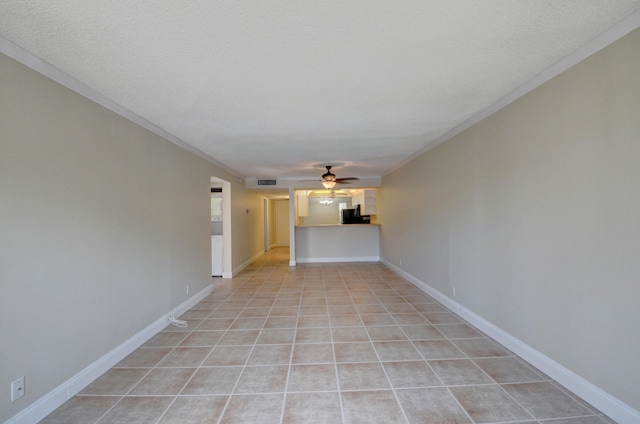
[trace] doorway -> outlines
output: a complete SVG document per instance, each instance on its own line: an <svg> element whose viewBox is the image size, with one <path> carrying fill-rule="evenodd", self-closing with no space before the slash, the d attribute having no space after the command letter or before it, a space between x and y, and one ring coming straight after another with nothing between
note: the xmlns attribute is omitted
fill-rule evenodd
<svg viewBox="0 0 640 424"><path fill-rule="evenodd" d="M216 177L211 177L211 188L216 198L221 198L221 211L215 210L216 213L222 212L221 215L212 216L211 234L212 240L212 248L215 241L218 250L222 244L221 260L222 269L221 276L224 278L231 278L233 274L232 263L232 250L231 195L231 183ZM212 249L212 275L213 276L214 254ZM215 236L219 240L214 240ZM222 239L220 243L219 237Z"/></svg>

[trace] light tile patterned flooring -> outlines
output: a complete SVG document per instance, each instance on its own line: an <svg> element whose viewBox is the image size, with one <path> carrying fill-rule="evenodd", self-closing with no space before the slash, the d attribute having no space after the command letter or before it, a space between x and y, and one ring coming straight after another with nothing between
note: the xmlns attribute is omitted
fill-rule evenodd
<svg viewBox="0 0 640 424"><path fill-rule="evenodd" d="M44 423L395 423L509 423L599 424L613 422L462 320L383 265L375 263L321 264L288 266L288 248L273 249L233 279L215 279L216 290L182 317L189 322L188 328L167 327L45 419Z"/></svg>

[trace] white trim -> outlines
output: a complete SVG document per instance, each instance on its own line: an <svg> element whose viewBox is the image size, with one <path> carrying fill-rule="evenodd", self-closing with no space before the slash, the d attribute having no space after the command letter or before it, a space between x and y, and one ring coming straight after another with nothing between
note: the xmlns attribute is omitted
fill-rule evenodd
<svg viewBox="0 0 640 424"><path fill-rule="evenodd" d="M265 254L265 251L262 251L250 258L235 269L234 268L233 274L236 275L239 273L243 270L253 262ZM232 278L230 277L225 277L223 273L223 277L228 278Z"/></svg>
<svg viewBox="0 0 640 424"><path fill-rule="evenodd" d="M383 264L432 297L453 312L519 356L569 390L617 422L622 423L640 423L640 412L591 383L540 352L491 323L425 283L386 260L380 259Z"/></svg>
<svg viewBox="0 0 640 424"><path fill-rule="evenodd" d="M418 157L481 121L565 71L569 69L593 54L611 44L636 29L640 27L640 9L595 37L569 55L563 58L497 101L439 137L413 154L401 161L383 174L387 175L401 168Z"/></svg>
<svg viewBox="0 0 640 424"><path fill-rule="evenodd" d="M366 257L332 257L310 258L303 258L297 257L296 260L299 263L326 263L349 262L380 262L380 256L368 256Z"/></svg>
<svg viewBox="0 0 640 424"><path fill-rule="evenodd" d="M37 423L102 375L147 341L166 327L169 323L168 316L172 313L170 311L117 347L75 375L59 386L30 405L8 420L4 424L30 424ZM208 286L175 308L175 316L179 316L194 306L213 292L213 283Z"/></svg>
<svg viewBox="0 0 640 424"><path fill-rule="evenodd" d="M0 37L0 52L73 91L89 99L103 107L119 115L192 153L221 168L232 175L240 177L238 173L202 151L188 144L181 139L135 113L83 83L75 79L66 73L1 36Z"/></svg>

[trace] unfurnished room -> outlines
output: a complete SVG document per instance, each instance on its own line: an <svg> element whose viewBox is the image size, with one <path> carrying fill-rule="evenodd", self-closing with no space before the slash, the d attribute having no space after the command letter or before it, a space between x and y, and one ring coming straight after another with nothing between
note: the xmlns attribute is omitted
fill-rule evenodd
<svg viewBox="0 0 640 424"><path fill-rule="evenodd" d="M209 423L403 423L640 424L640 0L578 0L236 1L194 1L0 0L0 422L8 424Z"/></svg>

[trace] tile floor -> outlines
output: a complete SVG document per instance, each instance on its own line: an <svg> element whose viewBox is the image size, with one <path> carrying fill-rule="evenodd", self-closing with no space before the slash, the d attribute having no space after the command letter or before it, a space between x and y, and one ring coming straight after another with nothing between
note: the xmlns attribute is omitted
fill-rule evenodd
<svg viewBox="0 0 640 424"><path fill-rule="evenodd" d="M215 291L180 318L188 320L188 328L169 326L42 421L46 423L410 423L512 423L597 424L613 422L471 326L380 263L288 265L288 249L273 249L233 279L215 279Z"/></svg>

